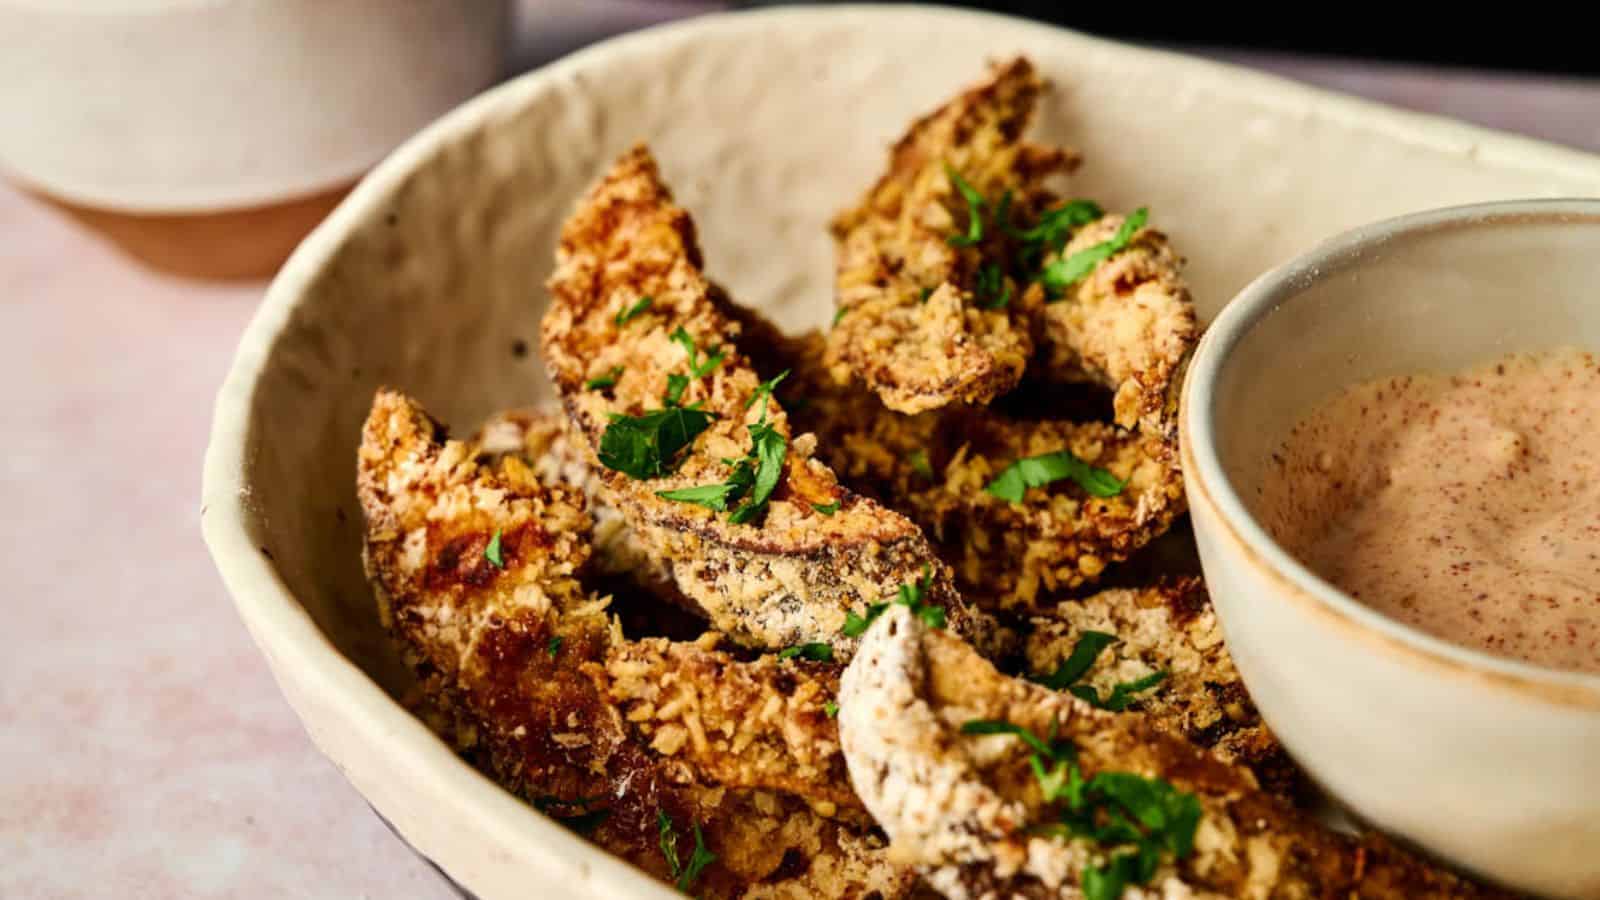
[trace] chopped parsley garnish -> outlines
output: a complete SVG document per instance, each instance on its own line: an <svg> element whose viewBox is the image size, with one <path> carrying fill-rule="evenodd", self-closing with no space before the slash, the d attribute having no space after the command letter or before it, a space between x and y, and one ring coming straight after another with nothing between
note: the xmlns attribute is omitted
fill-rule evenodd
<svg viewBox="0 0 1600 900"><path fill-rule="evenodd" d="M1040 281L1055 295L1088 275L1103 262L1127 247L1139 229L1145 225L1148 219L1148 208L1141 207L1126 218L1112 238L1049 264L1040 275Z"/></svg>
<svg viewBox="0 0 1600 900"><path fill-rule="evenodd" d="M944 628L946 623L946 612L942 607L922 602L931 585L932 574L929 566L924 566L921 578L912 583L900 585L896 599L870 605L864 616L848 611L842 633L848 637L859 637L864 634L875 620L893 603L906 606L929 627Z"/></svg>
<svg viewBox="0 0 1600 900"><path fill-rule="evenodd" d="M701 358L694 340L683 327L679 326L669 337L685 349L690 367L690 378L700 378L708 374L726 357L726 353L716 346L707 348L705 358Z"/></svg>
<svg viewBox="0 0 1600 900"><path fill-rule="evenodd" d="M1002 309L1008 305L1011 297L1011 288L1000 266L987 262L978 269L973 295L981 307L992 310Z"/></svg>
<svg viewBox="0 0 1600 900"><path fill-rule="evenodd" d="M533 799L533 806L540 811L554 818L572 831L586 836L592 833L611 814L609 809L590 810L589 807L604 798L596 797L581 797L570 801L551 796ZM584 810L573 815L559 815L552 811L556 808Z"/></svg>
<svg viewBox="0 0 1600 900"><path fill-rule="evenodd" d="M614 320L615 325L620 328L635 317L649 308L653 301L649 295L641 297L631 306L619 311Z"/></svg>
<svg viewBox="0 0 1600 900"><path fill-rule="evenodd" d="M1127 886L1147 883L1157 870L1163 852L1181 860L1190 855L1202 810L1197 796L1179 791L1167 781L1126 772L1101 772L1086 781L1078 765L1076 747L1055 737L1056 725L1053 721L1049 736L1042 739L1026 728L1001 720L973 720L962 725L961 733L981 735L1012 734L1025 742L1033 752L1028 762L1047 804L1060 804L1058 821L1034 830L1066 839L1085 838L1107 851L1107 862L1084 869L1080 881L1086 900L1119 900Z"/></svg>
<svg viewBox="0 0 1600 900"><path fill-rule="evenodd" d="M984 488L989 494L1013 503L1021 503L1027 489L1044 486L1061 479L1071 479L1092 496L1103 498L1118 495L1126 485L1126 481L1118 479L1108 471L1086 463L1067 450L1019 459L1010 465Z"/></svg>
<svg viewBox="0 0 1600 900"><path fill-rule="evenodd" d="M663 406L672 407L679 405L683 394L687 388L690 380L688 376L678 373L668 374L668 386L663 398Z"/></svg>
<svg viewBox="0 0 1600 900"><path fill-rule="evenodd" d="M583 386L586 389L604 389L614 387L624 370L624 367L619 365L614 367L606 373L585 382Z"/></svg>
<svg viewBox="0 0 1600 900"><path fill-rule="evenodd" d="M935 289L934 287L924 287L920 289L919 300L920 303L926 303L930 296L934 293Z"/></svg>
<svg viewBox="0 0 1600 900"><path fill-rule="evenodd" d="M501 569L505 568L502 552L502 529L497 529L486 546L484 552L485 559L495 567Z"/></svg>
<svg viewBox="0 0 1600 900"><path fill-rule="evenodd" d="M564 642L564 638L558 635L550 638L547 647L548 654L552 659L557 656Z"/></svg>
<svg viewBox="0 0 1600 900"><path fill-rule="evenodd" d="M718 511L726 511L729 495L739 489L739 484L734 478L725 483L705 485L673 490L658 491L657 495L666 499L703 506Z"/></svg>
<svg viewBox="0 0 1600 900"><path fill-rule="evenodd" d="M842 307L836 310L831 322L832 325L836 326L846 313L846 309Z"/></svg>
<svg viewBox="0 0 1600 900"><path fill-rule="evenodd" d="M912 452L908 458L914 472L930 480L934 478L935 474L925 450L917 449Z"/></svg>
<svg viewBox="0 0 1600 900"><path fill-rule="evenodd" d="M1038 248L1059 251L1067 242L1074 229L1098 220L1104 216L1104 212L1095 202L1079 198L1042 213L1037 224L1026 230L1011 230L1012 235L1026 244L1034 245Z"/></svg>
<svg viewBox="0 0 1600 900"><path fill-rule="evenodd" d="M1032 679L1038 683L1053 690L1063 690L1075 684L1090 669L1102 650L1119 640L1116 636L1105 632L1087 630L1082 632L1067 659L1061 663L1052 675Z"/></svg>
<svg viewBox="0 0 1600 900"><path fill-rule="evenodd" d="M1098 708L1115 712L1122 712L1134 701L1134 695L1155 687L1167 677L1168 673L1163 670L1158 670L1140 678L1116 684L1108 695L1103 698L1099 695L1095 688L1089 685L1074 685L1068 688L1073 695Z"/></svg>
<svg viewBox="0 0 1600 900"><path fill-rule="evenodd" d="M704 869L718 858L706 848L699 824L695 823L692 827L695 843L691 856L686 865L681 864L676 847L677 837L672 820L663 810L658 810L659 846L669 868L669 877L674 879L675 885L680 892L687 893Z"/></svg>
<svg viewBox="0 0 1600 900"><path fill-rule="evenodd" d="M830 662L833 658L833 649L831 644L820 642L812 642L788 648L778 653L778 659L803 658L809 660L823 662Z"/></svg>
<svg viewBox="0 0 1600 900"><path fill-rule="evenodd" d="M965 235L951 235L946 239L950 245L960 247L971 247L982 241L984 232L983 211L985 204L983 196L974 188L950 165L946 163L945 170L950 183L961 195L967 204L968 216L968 227Z"/></svg>
<svg viewBox="0 0 1600 900"><path fill-rule="evenodd" d="M673 407L654 411L638 416L613 415L601 439L598 457L602 465L636 479L659 478L671 471L677 453L692 443L697 436L708 428L715 417L712 413L690 408Z"/></svg>
<svg viewBox="0 0 1600 900"><path fill-rule="evenodd" d="M1101 652L1117 640L1115 635L1086 629L1080 636L1072 651L1051 675L1031 679L1052 690L1065 690L1095 707L1115 712L1124 711L1132 702L1135 695L1156 686L1168 676L1166 671L1158 670L1140 678L1117 684L1103 699L1093 686L1077 683L1090 669Z"/></svg>
<svg viewBox="0 0 1600 900"><path fill-rule="evenodd" d="M824 713L830 718L834 718L838 715L839 708L838 703L831 701L826 701L823 705Z"/></svg>
<svg viewBox="0 0 1600 900"><path fill-rule="evenodd" d="M827 504L819 504L813 503L812 506L815 511L825 516L831 517L840 509L841 503L838 501Z"/></svg>
<svg viewBox="0 0 1600 900"><path fill-rule="evenodd" d="M764 398L772 395L778 385L790 374L790 370L787 369L770 379L759 384L746 404L744 408L749 409Z"/></svg>
<svg viewBox="0 0 1600 900"><path fill-rule="evenodd" d="M763 514L781 476L788 445L787 438L766 421L767 411L764 407L757 422L748 426L752 442L751 451L744 459L723 461L734 468L724 483L658 492L658 496L672 500L700 505L719 511L726 511L729 503L743 499L728 519L735 524L745 524L755 521ZM770 394L788 371L759 386L752 400Z"/></svg>

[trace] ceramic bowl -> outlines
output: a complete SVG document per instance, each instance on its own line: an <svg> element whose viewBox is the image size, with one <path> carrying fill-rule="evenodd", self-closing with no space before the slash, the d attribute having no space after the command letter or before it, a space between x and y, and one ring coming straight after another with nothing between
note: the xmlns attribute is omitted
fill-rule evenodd
<svg viewBox="0 0 1600 900"><path fill-rule="evenodd" d="M1530 201L1465 206L1411 215L1356 229L1303 254L1255 281L1218 316L1195 353L1186 383L1182 419L1183 458L1194 528L1206 577L1234 659L1265 719L1303 768L1361 818L1443 857L1510 885L1552 896L1600 898L1600 677L1552 670L1449 644L1365 607L1310 571L1271 539L1255 518L1258 488L1269 474L1268 460L1292 426L1331 394L1346 386L1392 375L1460 371L1510 352L1570 346L1599 348L1600 201Z"/></svg>
<svg viewBox="0 0 1600 900"><path fill-rule="evenodd" d="M981 74L987 59L1024 51L1055 84L1034 133L1083 148L1087 161L1071 188L1117 209L1150 204L1153 219L1189 257L1194 290L1207 316L1262 271L1331 233L1384 216L1443 204L1532 195L1600 194L1600 163L1589 156L1339 97L1233 67L1108 42L1017 20L959 10L900 7L785 8L705 18L608 41L499 87L435 123L378 166L287 262L245 335L218 401L206 466L202 517L206 539L236 605L313 740L409 841L484 900L524 896L536 885L559 885L563 897L669 896L667 891L536 813L464 764L398 701L410 685L383 633L361 572L353 474L359 427L379 383L407 389L463 432L493 411L550 397L534 347L557 227L581 191L631 142L649 140L681 202L696 215L711 275L789 328L825 325L831 313L832 249L824 225L876 177L888 144L909 121Z"/></svg>

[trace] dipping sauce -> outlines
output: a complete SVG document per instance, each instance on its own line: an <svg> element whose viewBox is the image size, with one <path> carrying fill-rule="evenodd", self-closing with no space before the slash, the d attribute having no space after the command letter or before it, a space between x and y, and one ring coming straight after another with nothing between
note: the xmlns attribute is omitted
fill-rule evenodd
<svg viewBox="0 0 1600 900"><path fill-rule="evenodd" d="M1295 427L1271 461L1256 511L1272 536L1311 569L1366 605L1445 640L1512 658L1568 670L1600 673L1600 362L1590 353L1572 349L1508 356L1461 375L1395 377L1344 390Z"/></svg>

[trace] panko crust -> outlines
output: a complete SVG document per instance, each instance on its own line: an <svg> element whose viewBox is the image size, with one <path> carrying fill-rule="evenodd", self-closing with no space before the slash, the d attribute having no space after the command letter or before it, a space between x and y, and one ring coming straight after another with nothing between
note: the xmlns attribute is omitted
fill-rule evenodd
<svg viewBox="0 0 1600 900"><path fill-rule="evenodd" d="M493 466L478 463L483 448L451 440L414 402L385 390L376 397L359 450L357 487L367 524L364 560L384 619L430 702L452 721L459 742L504 785L560 819L604 811L591 836L598 845L664 880L672 880L660 846L659 815L670 816L681 859L693 848L692 824L698 824L716 860L693 885L701 897L901 897L913 890L915 874L887 859L882 843L857 810L829 810L809 796L842 796L835 727L807 713L836 676L824 667L790 661L739 662L717 648L715 634L687 645L626 641L606 610L608 599L588 594L576 576L587 559L589 524L579 491L541 483L517 455L502 455ZM738 688L692 710L704 732L751 734L744 746L718 745L723 758L665 744L660 706L648 717L638 715L653 696L638 680L641 663L667 688L688 673L721 672ZM765 712L773 695L795 700L781 715ZM499 533L501 567L484 553ZM794 752L796 764L784 766L773 754Z"/></svg>
<svg viewBox="0 0 1600 900"><path fill-rule="evenodd" d="M1164 859L1147 888L1134 888L1123 897L1340 898L1448 898L1504 896L1433 867L1383 841L1361 841L1329 831L1279 799L1260 790L1247 770L1227 763L1139 716L1104 713L1073 697L1000 674L960 640L924 625L903 609L891 609L873 626L841 681L840 730L849 771L859 796L889 835L894 858L920 867L928 881L954 900L997 897L1076 897L1083 869L1103 862L1103 852L1085 838L1067 839L1036 833L1032 826L1053 820L1027 760L1031 752L1016 736L964 734L960 726L975 719L1000 720L1074 743L1085 777L1112 770L1163 779L1199 800L1202 812L1192 854L1183 860Z"/></svg>
<svg viewBox="0 0 1600 900"><path fill-rule="evenodd" d="M794 405L794 426L817 434L817 454L851 486L904 513L924 529L956 571L957 584L968 601L979 608L1023 611L1036 608L1042 598L1095 582L1108 565L1122 561L1166 531L1187 506L1175 439L1095 421L1022 420L991 409L954 408L907 417L884 409L873 396L833 382L819 362L820 338L807 334L770 348L774 358L792 369L793 395L804 399L804 406ZM1019 504L989 494L984 487L1019 458L1063 449L1127 482L1122 492L1108 498L1093 497L1069 479L1028 490Z"/></svg>
<svg viewBox="0 0 1600 900"><path fill-rule="evenodd" d="M692 220L672 199L648 150L639 146L623 156L580 204L564 227L550 288L554 298L541 326L544 356L569 418L585 440L607 504L620 512L643 546L670 565L678 590L695 602L714 627L747 646L773 650L808 641L831 641L846 659L855 643L838 635L848 612L859 612L928 572L932 580L929 601L945 608L957 630L971 630L971 618L924 535L912 522L841 486L806 441L789 440L783 473L761 523L731 524L726 513L659 497L656 492L724 482L733 468L726 460L741 458L751 449L748 425L762 418L787 440L791 436L788 415L772 397L752 404L760 381L736 343L740 327L721 312L716 289L705 278ZM681 327L704 353L715 345L728 355L708 375L692 380L680 399L717 416L665 477L638 480L600 465L596 455L612 414L635 415L662 407L669 375L687 373L686 351L670 336ZM591 380L621 368L613 386L589 387ZM646 296L652 304L625 322L620 315Z"/></svg>
<svg viewBox="0 0 1600 900"><path fill-rule="evenodd" d="M833 228L837 241L836 301L840 318L828 336L828 361L837 379L858 379L891 410L912 415L958 402L985 404L1016 386L1034 350L1038 303L1015 302L998 309L986 309L974 302L975 279L986 254L995 247L954 247L948 239L966 222L968 207L946 170L952 169L986 197L1011 191L1010 208L1027 216L1050 199L1041 184L1047 175L1074 169L1078 157L1070 150L1037 146L1020 140L1044 85L1025 58L995 66L989 78L914 123L890 152L889 168L857 207L838 215ZM1005 236L991 233L991 245Z"/></svg>
<svg viewBox="0 0 1600 900"><path fill-rule="evenodd" d="M1127 710L1144 714L1152 723L1253 772L1266 791L1291 797L1304 787L1304 777L1262 721L1227 650L1219 621L1199 577L1173 578L1148 587L1108 589L1079 600L1067 600L1030 618L1024 653L1027 674L1034 679L1050 676L1069 658L1086 631L1114 634L1118 640L1102 651L1094 665L1078 683L1092 687L1101 698L1109 695L1117 685L1164 671L1165 677L1153 688L1138 694Z"/></svg>
<svg viewBox="0 0 1600 900"><path fill-rule="evenodd" d="M1148 227L1138 230L1127 245L1070 288L1064 299L1044 305L1043 362L1032 369L1045 378L1063 381L1089 380L1112 389L1115 423L1175 443L1178 391L1187 361L1197 343L1199 332L1193 301L1181 272L1183 260L1173 251L1165 235ZM1077 230L1058 256L1063 259L1113 238L1126 220L1124 215L1110 214Z"/></svg>

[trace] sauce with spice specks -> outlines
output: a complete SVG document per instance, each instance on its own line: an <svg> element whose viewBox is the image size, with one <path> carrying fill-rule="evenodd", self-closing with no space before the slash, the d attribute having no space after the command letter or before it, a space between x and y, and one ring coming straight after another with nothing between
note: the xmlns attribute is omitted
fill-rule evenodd
<svg viewBox="0 0 1600 900"><path fill-rule="evenodd" d="M1373 609L1451 642L1520 660L1573 671L1600 672L1600 363L1591 353L1567 349L1509 356L1463 374L1397 377L1360 385L1337 394L1295 427L1271 461L1256 511L1272 535L1313 571Z"/></svg>

